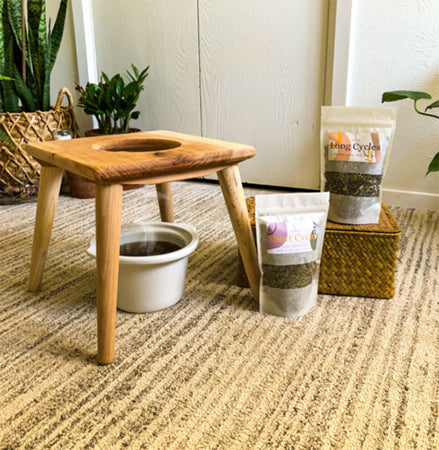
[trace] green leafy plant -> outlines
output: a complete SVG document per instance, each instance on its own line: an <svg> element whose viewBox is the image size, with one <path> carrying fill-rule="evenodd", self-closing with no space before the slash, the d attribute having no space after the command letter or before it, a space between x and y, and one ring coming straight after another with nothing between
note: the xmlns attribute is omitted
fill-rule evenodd
<svg viewBox="0 0 439 450"><path fill-rule="evenodd" d="M414 109L418 114L439 119L439 115L434 114L426 112L435 108L439 108L439 100L437 100L425 107L424 111L422 111L418 108L417 101L425 99L432 99L431 95L427 93L423 92L415 91L406 91L402 90L400 91L391 91L383 93L382 98L382 102L390 102L402 100L407 98L413 100L414 104ZM427 175L431 172L435 172L439 171L439 151L433 158L428 167L427 171Z"/></svg>
<svg viewBox="0 0 439 450"><path fill-rule="evenodd" d="M140 111L134 111L141 92L144 88L143 85L145 80L148 75L149 66L140 72L133 64L131 65L132 73L126 71L130 81L126 83L122 76L119 74L114 75L111 79L102 71L99 83L87 83L86 87L77 86L76 89L80 95L78 106L84 109L85 113L94 116L97 120L99 128L101 133L106 134L126 133L129 132L129 124L131 119L137 119L140 115Z"/></svg>
<svg viewBox="0 0 439 450"><path fill-rule="evenodd" d="M47 27L46 20L46 5L45 0L0 0L0 10L1 14L0 27L0 112L7 112L16 113L21 111L32 112L38 110L46 111L50 109L50 77L62 39L66 15L68 0L61 0L55 22L51 29L50 19Z"/></svg>

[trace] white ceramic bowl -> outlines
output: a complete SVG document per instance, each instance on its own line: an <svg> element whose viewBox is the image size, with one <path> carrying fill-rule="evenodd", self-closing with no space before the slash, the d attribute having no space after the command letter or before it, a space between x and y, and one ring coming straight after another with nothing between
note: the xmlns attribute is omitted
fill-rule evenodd
<svg viewBox="0 0 439 450"><path fill-rule="evenodd" d="M172 306L180 300L183 294L188 257L196 248L198 244L198 238L195 228L189 224L162 223L142 223L123 226L121 230L121 245L133 242L152 240L160 240L180 245L181 249L160 255L146 256L119 256L119 265L118 298L117 305L119 309L129 312L139 313L152 312ZM94 236L86 253L96 258L96 240Z"/></svg>

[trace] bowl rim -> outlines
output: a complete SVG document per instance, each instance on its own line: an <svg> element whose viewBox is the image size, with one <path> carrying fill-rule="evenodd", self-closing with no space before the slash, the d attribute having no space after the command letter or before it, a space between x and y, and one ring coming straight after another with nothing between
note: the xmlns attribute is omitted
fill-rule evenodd
<svg viewBox="0 0 439 450"><path fill-rule="evenodd" d="M144 256L123 256L119 255L119 264L128 265L142 265L165 264L177 261L188 256L195 250L198 244L199 240L196 230L192 225L183 223L155 222L133 223L121 226L121 238L125 235L133 234L139 232L152 231L150 230L172 233L182 236L187 243L184 247L178 250L160 255ZM89 247L86 252L91 257L96 258L96 236L93 236L89 243Z"/></svg>

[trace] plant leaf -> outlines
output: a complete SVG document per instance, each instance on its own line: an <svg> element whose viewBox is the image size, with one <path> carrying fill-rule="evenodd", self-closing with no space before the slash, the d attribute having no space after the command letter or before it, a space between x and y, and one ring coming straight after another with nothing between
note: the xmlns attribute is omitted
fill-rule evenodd
<svg viewBox="0 0 439 450"><path fill-rule="evenodd" d="M425 108L425 111L428 111L430 109L439 107L439 100L436 100L436 101L429 105Z"/></svg>
<svg viewBox="0 0 439 450"><path fill-rule="evenodd" d="M15 113L19 111L19 107L18 96L15 87L17 80L12 81L2 81L2 91L4 104L3 106L6 111ZM4 55L5 59L5 65L4 69L6 76L14 77L14 69L16 69L13 56L13 42L12 35L8 42L5 43L5 51Z"/></svg>
<svg viewBox="0 0 439 450"><path fill-rule="evenodd" d="M7 12L5 3L5 0L0 0L0 12L1 16L0 25L0 73L4 73L4 69L5 61L4 52L5 42L8 38L8 27L10 30L10 26L7 20Z"/></svg>
<svg viewBox="0 0 439 450"><path fill-rule="evenodd" d="M116 82L114 87L115 93L116 93L118 97L120 97L124 91L125 84L122 78L123 77L119 77Z"/></svg>
<svg viewBox="0 0 439 450"><path fill-rule="evenodd" d="M430 99L432 98L430 94L424 92L414 91L406 91L402 90L400 91L391 91L383 93L382 98L382 103L387 102L391 102L406 99L411 99L415 101L422 99Z"/></svg>
<svg viewBox="0 0 439 450"><path fill-rule="evenodd" d="M430 163L426 174L427 175L431 172L438 172L439 170L439 151L434 157Z"/></svg>
<svg viewBox="0 0 439 450"><path fill-rule="evenodd" d="M67 0L61 0L54 26L52 30L49 29L49 36L51 40L49 60L49 72L51 72L55 63L56 58L60 47L63 35L65 21L66 17L67 7Z"/></svg>
<svg viewBox="0 0 439 450"><path fill-rule="evenodd" d="M43 106L44 101L45 81L47 77L46 72L47 39L46 22L46 12L45 1L37 0L28 0L28 19L29 39L33 44L31 47L32 72L34 73L36 85L36 99L39 109L45 109Z"/></svg>
<svg viewBox="0 0 439 450"><path fill-rule="evenodd" d="M101 76L105 82L105 83L110 84L110 80L108 76L103 72L102 71Z"/></svg>
<svg viewBox="0 0 439 450"><path fill-rule="evenodd" d="M21 11L21 0L6 0L6 4L9 18L9 22L16 41L19 47L21 48L22 40Z"/></svg>
<svg viewBox="0 0 439 450"><path fill-rule="evenodd" d="M22 103L22 107L24 111L30 112L35 111L38 107L35 100L33 93L26 83L22 79L17 67L14 65L14 81L15 89Z"/></svg>
<svg viewBox="0 0 439 450"><path fill-rule="evenodd" d="M50 109L50 76L51 72L50 63L50 55L52 43L52 39L50 33L47 36L46 45L44 49L44 57L43 61L44 67L43 93L42 98L42 110L46 111ZM50 26L50 20L49 22L49 28Z"/></svg>
<svg viewBox="0 0 439 450"><path fill-rule="evenodd" d="M14 149L16 150L17 149L17 145L15 143L3 129L0 129L0 139L4 141L8 144Z"/></svg>

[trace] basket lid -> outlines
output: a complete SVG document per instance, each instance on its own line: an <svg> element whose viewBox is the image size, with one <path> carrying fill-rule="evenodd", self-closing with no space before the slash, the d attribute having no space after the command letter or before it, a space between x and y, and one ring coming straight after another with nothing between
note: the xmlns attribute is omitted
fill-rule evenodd
<svg viewBox="0 0 439 450"><path fill-rule="evenodd" d="M387 205L383 203L380 213L379 219L379 223L375 224L355 225L336 223L328 220L326 226L326 230L343 231L379 232L392 233L400 233L401 230L395 218ZM247 210L248 208L250 222L252 226L255 226L255 201L253 196L246 199Z"/></svg>

